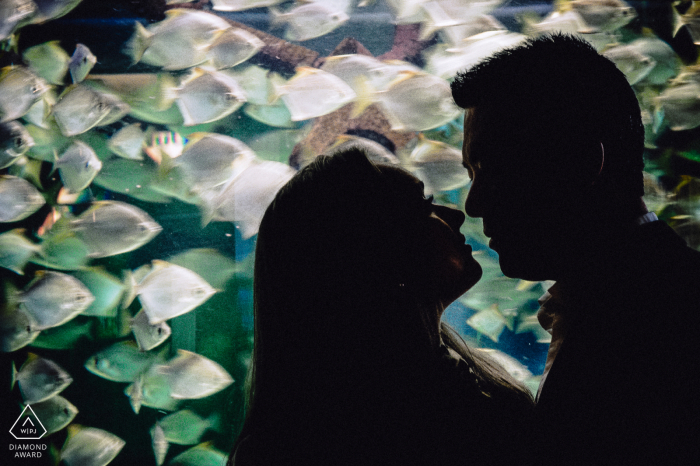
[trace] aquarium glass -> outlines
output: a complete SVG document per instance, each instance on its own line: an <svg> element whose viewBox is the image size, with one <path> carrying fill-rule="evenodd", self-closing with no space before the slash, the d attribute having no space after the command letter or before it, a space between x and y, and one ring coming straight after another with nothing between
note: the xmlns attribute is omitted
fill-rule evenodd
<svg viewBox="0 0 700 466"><path fill-rule="evenodd" d="M690 2L558 2L531 0L323 0L298 2L274 0L203 0L180 3L168 0L5 0L0 7L0 259L2 363L0 415L0 464L206 464L222 464L244 420L244 387L253 344L253 261L257 230L262 214L279 187L315 156L350 141L372 148L383 162L400 164L422 179L437 203L463 209L470 182L461 163L463 112L452 103L448 84L455 74L492 53L536 35L558 30L580 34L617 63L637 92L645 125L645 203L696 249L700 244L700 115L696 43L700 40ZM536 393L551 336L537 322L538 299L552 283L505 278L477 219L468 218L461 229L484 271L483 280L449 307L443 317L472 345L487 351ZM593 3L593 13L579 6Z"/></svg>

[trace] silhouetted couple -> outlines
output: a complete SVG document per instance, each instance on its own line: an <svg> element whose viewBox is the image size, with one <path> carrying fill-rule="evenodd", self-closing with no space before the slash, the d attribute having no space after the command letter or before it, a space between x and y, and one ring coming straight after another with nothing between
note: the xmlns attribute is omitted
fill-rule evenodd
<svg viewBox="0 0 700 466"><path fill-rule="evenodd" d="M538 319L553 334L536 406L527 390L483 354L468 347L456 332L440 321L444 308L479 281L481 270L459 231L465 215L424 198L422 182L399 167L372 163L359 148L317 158L282 188L266 213L258 234L255 267L255 336L245 424L229 461L238 465L340 465L699 464L700 414L697 389L700 294L700 256L643 204L643 128L635 95L621 72L583 40L560 35L530 40L523 45L499 53L457 77L452 86L455 102L465 109L464 162L473 179L465 206L467 215L480 218L506 276L534 281L557 281L543 297Z"/></svg>

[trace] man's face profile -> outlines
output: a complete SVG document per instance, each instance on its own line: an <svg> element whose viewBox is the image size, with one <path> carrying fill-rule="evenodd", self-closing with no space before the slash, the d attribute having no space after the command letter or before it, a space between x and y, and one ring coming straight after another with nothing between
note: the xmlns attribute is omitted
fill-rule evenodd
<svg viewBox="0 0 700 466"><path fill-rule="evenodd" d="M567 194L560 189L561 180L555 185L547 170L526 161L534 155L528 151L534 151L532 143L516 135L523 132L511 131L501 120L498 125L489 123L494 120L482 114L475 118L478 111L472 108L468 110L465 120L465 139L463 149L463 161L471 176L472 181L465 205L467 216L483 218L484 234L490 238L489 246L498 253L502 271L506 276L536 281L550 279L566 238L568 201Z"/></svg>

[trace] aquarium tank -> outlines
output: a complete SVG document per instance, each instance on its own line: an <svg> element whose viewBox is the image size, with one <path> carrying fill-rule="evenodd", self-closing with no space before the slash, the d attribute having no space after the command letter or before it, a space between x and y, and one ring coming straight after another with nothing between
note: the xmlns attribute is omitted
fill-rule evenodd
<svg viewBox="0 0 700 466"><path fill-rule="evenodd" d="M700 74L697 64L698 10L690 2L491 0L198 0L3 0L0 4L0 258L1 437L0 464L222 465L244 420L245 381L253 344L253 262L257 230L263 213L279 188L314 157L344 143L365 146L384 162L399 164L419 177L438 203L463 209L471 181L461 163L463 113L452 101L448 84L454 76L490 54L534 36L558 30L581 35L622 69L637 94L645 125L645 203L695 248L700 244ZM488 248L480 219L468 219L461 229L484 271L482 281L448 308L443 317L472 345L488 353L535 393L551 336L537 322L538 299L552 283L510 279L501 274L496 253Z"/></svg>

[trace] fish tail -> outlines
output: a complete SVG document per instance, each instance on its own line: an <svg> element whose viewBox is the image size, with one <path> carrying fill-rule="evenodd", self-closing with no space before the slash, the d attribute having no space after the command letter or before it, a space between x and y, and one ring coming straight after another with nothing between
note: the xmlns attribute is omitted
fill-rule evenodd
<svg viewBox="0 0 700 466"><path fill-rule="evenodd" d="M356 80L357 97L354 103L350 118L358 118L374 101L373 96L375 92L368 80L363 76L359 76Z"/></svg>
<svg viewBox="0 0 700 466"><path fill-rule="evenodd" d="M18 370L17 372L16 366L14 361L12 361L11 368L11 381L10 390L12 390L17 380Z"/></svg>
<svg viewBox="0 0 700 466"><path fill-rule="evenodd" d="M50 173L49 172L49 177L51 177L55 172L58 168L59 157L57 151L54 147L53 149L53 156L52 169Z"/></svg>
<svg viewBox="0 0 700 466"><path fill-rule="evenodd" d="M535 36L539 35L539 32L535 26L541 21L541 19L538 14L532 11L528 11L516 15L516 19L522 26L522 34L529 36Z"/></svg>
<svg viewBox="0 0 700 466"><path fill-rule="evenodd" d="M145 50L151 45L153 38L153 33L149 32L141 23L135 21L135 27L134 32L125 47L124 52L132 58L132 65L138 63L141 59Z"/></svg>
<svg viewBox="0 0 700 466"><path fill-rule="evenodd" d="M285 92L284 90L286 83L283 77L277 73L271 73L269 76L268 84L270 92L269 93L268 104L272 104L278 100Z"/></svg>
<svg viewBox="0 0 700 466"><path fill-rule="evenodd" d="M270 13L272 18L270 22L270 28L278 28L282 26L286 21L286 15L282 11L275 7L269 7L268 9Z"/></svg>
<svg viewBox="0 0 700 466"><path fill-rule="evenodd" d="M217 412L213 412L207 419L208 429L212 430L216 432L221 432L221 417L219 413Z"/></svg>
<svg viewBox="0 0 700 466"><path fill-rule="evenodd" d="M671 7L672 14L671 24L673 28L672 38L676 36L678 32L685 24L682 17L678 12L675 7Z"/></svg>
<svg viewBox="0 0 700 466"><path fill-rule="evenodd" d="M138 292L138 286L136 282L135 278L131 270L127 269L123 271L123 277L122 281L124 285L125 290L123 295L121 304L121 308L124 309L128 308L135 298Z"/></svg>

